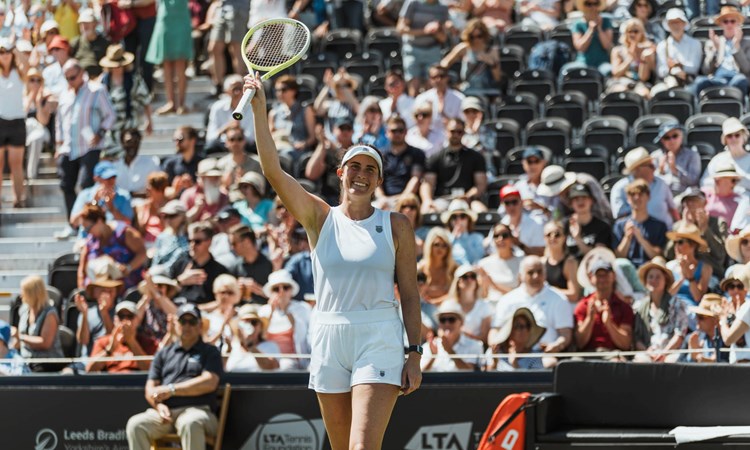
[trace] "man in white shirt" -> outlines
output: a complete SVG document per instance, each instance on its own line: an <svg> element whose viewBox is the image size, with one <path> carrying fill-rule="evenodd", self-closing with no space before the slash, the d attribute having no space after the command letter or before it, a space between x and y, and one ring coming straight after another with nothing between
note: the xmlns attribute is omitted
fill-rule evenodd
<svg viewBox="0 0 750 450"><path fill-rule="evenodd" d="M521 263L519 272L520 286L506 294L497 305L496 311L491 328L499 328L519 307L527 307L533 312L536 322L541 326L545 327L546 331L535 348L541 349L546 353L556 353L565 351L571 342L573 334L574 319L572 306L566 299L546 283L545 266L540 257L534 255L525 257ZM544 358L545 368L556 364L556 358Z"/></svg>
<svg viewBox="0 0 750 450"><path fill-rule="evenodd" d="M242 92L243 80L241 76L234 74L229 76L224 80L223 87L225 94L210 106L209 117L206 132L206 153L212 153L213 151L222 152L227 151L225 139L225 132L229 127L234 126L238 123L243 130L246 141L246 146L249 150L255 146L254 122L253 115L249 108L244 111L243 119L239 122L232 118L232 113L238 104L242 96Z"/></svg>
<svg viewBox="0 0 750 450"><path fill-rule="evenodd" d="M461 306L455 300L446 300L440 306L437 313L438 323L438 336L434 338L425 346L421 364L423 371L445 372L463 370L474 370L479 362L479 358L483 351L483 345L481 341L471 338L462 332L465 316ZM476 357L466 358L454 358L453 355L477 355Z"/></svg>
<svg viewBox="0 0 750 450"><path fill-rule="evenodd" d="M392 114L398 114L406 123L407 128L411 128L415 123L413 115L414 99L406 93L406 83L402 73L397 70L390 70L386 73L385 80L385 90L389 96L379 101L380 109L382 113L382 120L384 124Z"/></svg>
<svg viewBox="0 0 750 450"><path fill-rule="evenodd" d="M657 74L659 79L664 81L653 88L652 93L678 86L684 86L692 81L698 73L701 67L703 50L700 41L684 33L689 22L684 11L678 8L670 8L667 13L665 20L670 33L669 37L658 44L657 49Z"/></svg>
<svg viewBox="0 0 750 450"><path fill-rule="evenodd" d="M120 139L124 154L122 158L113 163L117 171L117 187L125 190L131 193L131 196L142 197L146 195L147 180L150 173L160 171L160 162L157 156L138 155L142 136L137 129L127 129L122 132Z"/></svg>
<svg viewBox="0 0 750 450"><path fill-rule="evenodd" d="M443 129L447 120L455 118L463 118L463 114L461 108L462 102L465 97L461 92L448 88L450 80L447 68L441 66L437 64L430 67L429 71L430 83L432 88L417 96L415 100L415 104L421 104L428 101L433 105L433 127Z"/></svg>

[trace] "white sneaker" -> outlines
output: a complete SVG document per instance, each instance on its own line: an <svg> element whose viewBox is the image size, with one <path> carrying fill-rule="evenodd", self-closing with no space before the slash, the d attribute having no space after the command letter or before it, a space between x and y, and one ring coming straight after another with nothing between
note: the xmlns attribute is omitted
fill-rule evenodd
<svg viewBox="0 0 750 450"><path fill-rule="evenodd" d="M75 237L77 233L76 232L72 227L68 226L67 227L60 231L54 233L53 235L55 239L62 240L68 240L73 237Z"/></svg>

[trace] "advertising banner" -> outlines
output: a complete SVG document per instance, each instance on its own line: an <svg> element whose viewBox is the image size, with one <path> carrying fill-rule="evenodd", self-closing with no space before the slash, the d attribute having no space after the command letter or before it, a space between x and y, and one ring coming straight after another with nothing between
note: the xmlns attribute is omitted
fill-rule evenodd
<svg viewBox="0 0 750 450"><path fill-rule="evenodd" d="M131 386L117 387L66 386L62 387L0 386L0 430L4 431L3 449L59 450L121 450L128 449L125 430L128 417L149 407L143 396L143 388ZM398 399L382 448L392 450L474 450L496 406L509 393L525 391L536 392L551 391L551 382L520 383L472 383L436 384L427 382L417 393ZM233 385L223 449L231 450L330 450L314 392L305 388L302 382L296 385L262 385L242 384L232 381Z"/></svg>

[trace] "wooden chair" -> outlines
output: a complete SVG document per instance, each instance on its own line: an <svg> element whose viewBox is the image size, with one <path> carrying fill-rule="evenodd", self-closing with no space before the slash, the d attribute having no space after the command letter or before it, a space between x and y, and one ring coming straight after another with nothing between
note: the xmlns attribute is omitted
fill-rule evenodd
<svg viewBox="0 0 750 450"><path fill-rule="evenodd" d="M216 436L206 436L206 443L211 446L213 450L221 450L223 441L223 435L226 423L231 392L231 384L226 383L223 390L220 389L217 394L220 400L220 406L217 431ZM172 433L155 440L151 441L151 450L173 450L180 447L181 440L179 434Z"/></svg>

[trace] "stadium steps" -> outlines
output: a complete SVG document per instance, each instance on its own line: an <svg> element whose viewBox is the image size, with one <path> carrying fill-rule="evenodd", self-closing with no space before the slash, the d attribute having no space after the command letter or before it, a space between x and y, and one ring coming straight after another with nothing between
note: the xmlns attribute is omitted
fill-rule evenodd
<svg viewBox="0 0 750 450"><path fill-rule="evenodd" d="M47 280L48 266L57 256L72 251L74 240L62 241L55 240L52 234L63 229L66 224L64 201L59 186L55 162L51 153L42 153L38 178L26 181L28 208L13 209L11 185L8 179L3 180L3 196L0 227L0 319L8 320L9 304L19 291L19 283L26 275L37 274ZM181 125L189 125L198 128L204 128L205 118L210 105L215 100L207 97L213 90L209 77L199 77L188 80L186 102L191 109L190 114L178 115L153 116L154 133L149 136L144 135L140 154L157 156L161 158L175 154L175 146L172 140L174 129ZM166 101L162 84L157 84L152 109L157 109Z"/></svg>

